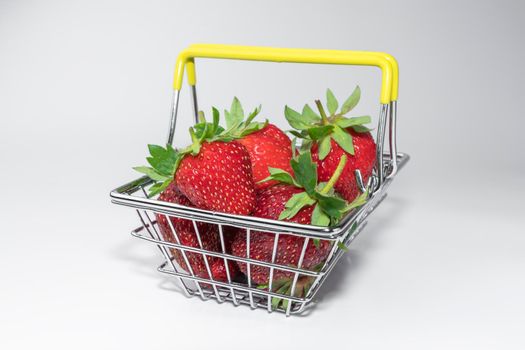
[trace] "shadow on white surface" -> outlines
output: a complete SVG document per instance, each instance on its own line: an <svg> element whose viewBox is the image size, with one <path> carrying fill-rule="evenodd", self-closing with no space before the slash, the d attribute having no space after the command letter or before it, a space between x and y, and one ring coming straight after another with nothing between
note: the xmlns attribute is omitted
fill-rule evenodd
<svg viewBox="0 0 525 350"><path fill-rule="evenodd" d="M363 267L366 263L366 259L367 251L371 251L382 239L388 232L405 210L408 202L399 198L391 198L387 197L379 210L368 218L369 223L350 246L350 250L342 256L325 281L319 290L315 298L315 302L308 311L310 312L314 309L322 309L324 305L329 305L328 301L339 298L352 297L352 278L355 272Z"/></svg>

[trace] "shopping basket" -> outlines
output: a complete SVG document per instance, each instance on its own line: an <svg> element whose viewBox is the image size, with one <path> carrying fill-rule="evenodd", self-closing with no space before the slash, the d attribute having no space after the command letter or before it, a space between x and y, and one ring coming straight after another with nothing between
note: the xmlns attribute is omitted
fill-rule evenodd
<svg viewBox="0 0 525 350"><path fill-rule="evenodd" d="M201 44L190 46L181 52L176 62L172 105L167 143L172 145L176 125L180 92L185 71L191 88L195 122L199 121L196 89L195 58L204 58L297 63L375 66L380 68L382 75L379 116L376 136L377 158L373 173L367 183L363 183L360 173L356 172L357 183L362 191L368 191L369 198L366 204L352 211L335 226L323 227L216 212L170 203L147 197L147 189L154 183L146 176L119 187L110 193L111 201L116 204L135 208L141 225L130 232L133 236L155 244L162 254L164 261L158 268L159 272L176 277L183 291L188 297L199 296L204 300L213 299L221 303L227 301L237 305L247 305L254 309L261 308L269 312L280 311L287 315L300 313L313 304L315 296L344 252L340 245L348 246L357 236L366 224L366 219L386 196L386 191L398 171L409 159L408 155L396 151L396 120L398 85L398 68L396 60L388 54L376 52L275 48L224 45ZM210 272L207 278L196 276L190 266L186 272L176 263L173 254L176 249L183 256L188 267L187 253L201 254L206 263L209 256L223 259L226 267L227 283L215 280ZM175 239L171 241L163 240L154 214L191 220L201 247L182 246L172 225L171 229ZM297 266L286 266L275 263L279 235L297 235L305 239ZM274 236L272 261L260 261L250 257L250 233L255 231L266 232ZM313 271L301 267L308 242L313 239L330 241L330 252L325 261ZM246 230L246 258L226 253L224 241L224 229L232 226ZM198 221L218 225L222 251L210 251L203 249L198 228ZM276 269L293 274L290 290L284 293L272 287L272 276ZM268 287L262 289L250 280L250 269L256 265L268 268L270 279ZM247 265L247 276L243 279L233 279L228 261ZM298 279L307 275L312 282L306 293L295 293ZM275 303L276 299L283 302Z"/></svg>

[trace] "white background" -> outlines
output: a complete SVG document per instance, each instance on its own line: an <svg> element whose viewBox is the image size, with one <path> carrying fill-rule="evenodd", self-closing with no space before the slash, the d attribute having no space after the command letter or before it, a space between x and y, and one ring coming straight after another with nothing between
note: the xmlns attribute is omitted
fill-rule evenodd
<svg viewBox="0 0 525 350"><path fill-rule="evenodd" d="M0 178L2 186L0 207L0 349L140 349L281 348L524 349L525 316L525 257L523 104L525 11L520 1L309 1L66 1L0 1ZM194 42L387 51L400 62L399 148L413 157L390 188L389 195L319 293L319 303L307 316L286 318L281 315L186 298L154 268L163 260L155 247L130 237L128 232L138 225L133 210L109 204L109 190L138 176L130 168L143 163L147 143L164 143L167 130L173 68L177 52ZM283 104L298 108L331 88L342 100L358 83L363 89L363 100L355 113L378 115L379 75L376 69L215 61L197 61L200 107L208 112L212 104L224 109L236 94L248 109L262 102L264 115L284 127ZM184 144L191 111L186 88L176 143Z"/></svg>

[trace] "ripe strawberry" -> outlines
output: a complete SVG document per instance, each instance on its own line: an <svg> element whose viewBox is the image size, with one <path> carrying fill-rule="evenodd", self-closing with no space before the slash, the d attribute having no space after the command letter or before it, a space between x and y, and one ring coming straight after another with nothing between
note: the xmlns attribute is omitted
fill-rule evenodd
<svg viewBox="0 0 525 350"><path fill-rule="evenodd" d="M371 118L367 116L347 118L343 116L356 106L360 98L360 90L358 86L337 113L338 103L331 91L327 89L327 105L330 116L327 115L320 101L316 100L320 117L306 104L301 114L288 107L285 108L285 114L290 125L301 131L293 133L297 136L305 139L304 144L312 150L313 158L318 165L318 174L320 181L326 181L331 177L343 154L348 157L348 161L342 174L334 188L349 202L357 197L359 192L355 176L355 170L359 170L365 183L372 174L376 159L376 147L372 136L367 128L362 125L370 122Z"/></svg>
<svg viewBox="0 0 525 350"><path fill-rule="evenodd" d="M187 155L182 159L175 175L175 181L181 192L191 200L197 207L217 211L235 214L247 215L252 211L255 205L255 191L249 154L244 146L235 141L225 142L216 141L210 143L206 142L202 144L197 155Z"/></svg>
<svg viewBox="0 0 525 350"><path fill-rule="evenodd" d="M227 130L219 126L219 111L213 107L213 123L208 123L204 118L204 114L200 113L200 123L189 129L193 144L178 152L169 145L164 148L160 146L148 145L151 156L147 158L151 167L138 167L134 169L147 175L157 182L150 190L150 197L164 190L174 178L180 191L197 207L210 210L242 215L248 215L253 209L255 205L255 185L253 179L250 156L246 148L235 140L239 139L262 128L262 124L251 122L260 110L256 109L244 122L244 114L237 99L234 99L231 112L226 111Z"/></svg>
<svg viewBox="0 0 525 350"><path fill-rule="evenodd" d="M266 180L277 180L284 183L265 189L259 193L253 216L269 219L324 226L336 223L347 211L365 203L366 196L361 196L351 204L336 196L332 188L343 171L347 157L343 156L333 175L327 183L317 183L317 165L313 162L310 152L304 152L291 161L291 166L295 173L295 177L280 169L274 169L271 176ZM284 234L279 235L275 263L287 266L297 266L301 253L305 238L299 236ZM271 263L275 235L267 232L253 231L250 235L250 258ZM307 246L301 267L305 269L313 269L327 257L331 247L331 242L326 240L317 240L311 239ZM250 278L257 284L269 284L269 268L251 263ZM247 257L247 239L245 231L239 231L232 244L232 254L241 257ZM295 274L275 268L272 281L282 283L286 287L291 286L285 282ZM240 271L247 274L247 264L239 264Z"/></svg>
<svg viewBox="0 0 525 350"><path fill-rule="evenodd" d="M170 217L171 224L177 235L179 241L181 245L197 248L200 247L198 239L192 221L174 217ZM201 240L203 249L216 252L221 251L218 226L198 221L197 226ZM159 200L191 207L195 207L179 190L173 182L159 195ZM186 252L186 256L193 272L197 277L206 278L210 278L202 255L198 253ZM207 256L207 260L214 279L220 281L227 281L224 260L216 257ZM165 215L156 214L157 223L163 240L173 243L177 243L174 233ZM180 250L174 248L170 250L176 261L184 270L189 271L185 261ZM237 269L232 264L230 267L230 273L232 277L237 273Z"/></svg>
<svg viewBox="0 0 525 350"><path fill-rule="evenodd" d="M362 175L365 184L372 174L376 158L376 146L372 135L368 132L357 132L351 128L347 128L346 132L352 136L354 151L354 157L345 151L334 140L330 140L331 144L331 148L327 156L323 160L319 159L319 146L317 142L312 145L312 158L318 165L318 175L320 181L328 181L338 164L343 154L347 155L348 161L343 171L341 176L334 186L335 190L341 194L347 201L351 201L358 196L360 192L355 179L355 170L359 169Z"/></svg>
<svg viewBox="0 0 525 350"><path fill-rule="evenodd" d="M258 217L277 220L285 208L286 204L294 194L304 193L304 190L291 185L279 184L261 191L257 199L257 205L252 215ZM292 235L280 234L274 263L288 266L297 266L305 238ZM250 258L271 263L275 234L257 231L252 231L250 235ZM329 241L321 240L318 248L311 239L307 246L302 266L305 269L312 269L324 260L328 254L331 246ZM251 263L250 277L256 284L269 284L269 268ZM232 244L232 253L237 256L246 257L246 231L239 231ZM313 204L302 208L293 218L285 220L287 221L310 225L314 208ZM293 278L294 273L281 270L274 269L273 280L278 281ZM241 271L247 275L247 264L238 264Z"/></svg>
<svg viewBox="0 0 525 350"><path fill-rule="evenodd" d="M278 181L269 181L261 183L258 182L270 176L268 167L279 168L291 173L290 161L292 157L292 153L291 142L287 135L273 124L269 124L262 129L246 136L240 139L238 142L245 146L249 153L252 166L253 178L256 190L259 191L276 184Z"/></svg>

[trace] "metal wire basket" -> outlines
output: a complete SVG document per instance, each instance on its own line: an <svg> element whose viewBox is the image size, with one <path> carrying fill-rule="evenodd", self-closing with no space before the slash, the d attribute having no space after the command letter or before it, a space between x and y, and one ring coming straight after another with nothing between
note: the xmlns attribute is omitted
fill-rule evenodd
<svg viewBox="0 0 525 350"><path fill-rule="evenodd" d="M386 191L397 172L409 159L408 155L396 151L396 120L398 77L398 68L394 57L384 53L324 50L288 49L201 44L189 46L177 58L168 142L172 144L184 71L186 70L191 89L196 122L198 107L197 102L194 58L212 58L263 61L378 66L382 72L381 101L376 141L377 149L377 159L373 174L365 185L359 172L355 172L362 191L369 190L369 198L365 205L353 210L335 226L324 227L215 212L147 198L147 188L153 184L149 178L143 177L119 187L110 193L111 202L136 209L141 226L130 232L133 236L155 244L165 260L159 267L158 271L175 277L188 297L198 295L204 300L213 298L219 302L227 301L236 305L245 304L253 308L263 308L269 312L278 311L289 315L303 312L313 301L316 294L344 252L339 248L341 244L348 246L364 228L367 218L386 196ZM199 243L199 248L181 245L176 230L168 219L174 240L163 239L155 215L161 215L191 220ZM297 266L287 266L276 263L279 237L283 235L294 235L303 239L302 248ZM273 235L274 241L271 261L261 261L250 257L250 242L254 232L264 232ZM326 259L314 270L303 268L302 264L307 246L312 239L329 242L330 250ZM226 253L224 233L226 227L236 227L246 230L246 258ZM217 225L220 238L221 252L203 249L201 235L198 228L200 222ZM284 293L272 287L272 277L278 269L293 275L289 291ZM215 257L225 260L227 282L214 280L207 257ZM269 269L269 285L262 290L251 281L250 272L257 266ZM199 254L204 260L209 278L195 275L188 261L188 254ZM247 265L246 278L234 280L230 270L230 262ZM309 277L311 284L308 290L300 295L295 292L300 277ZM181 268L175 261L174 252L179 252L184 259L188 272ZM385 136L388 130L388 152L384 152ZM284 302L275 303L276 299Z"/></svg>

